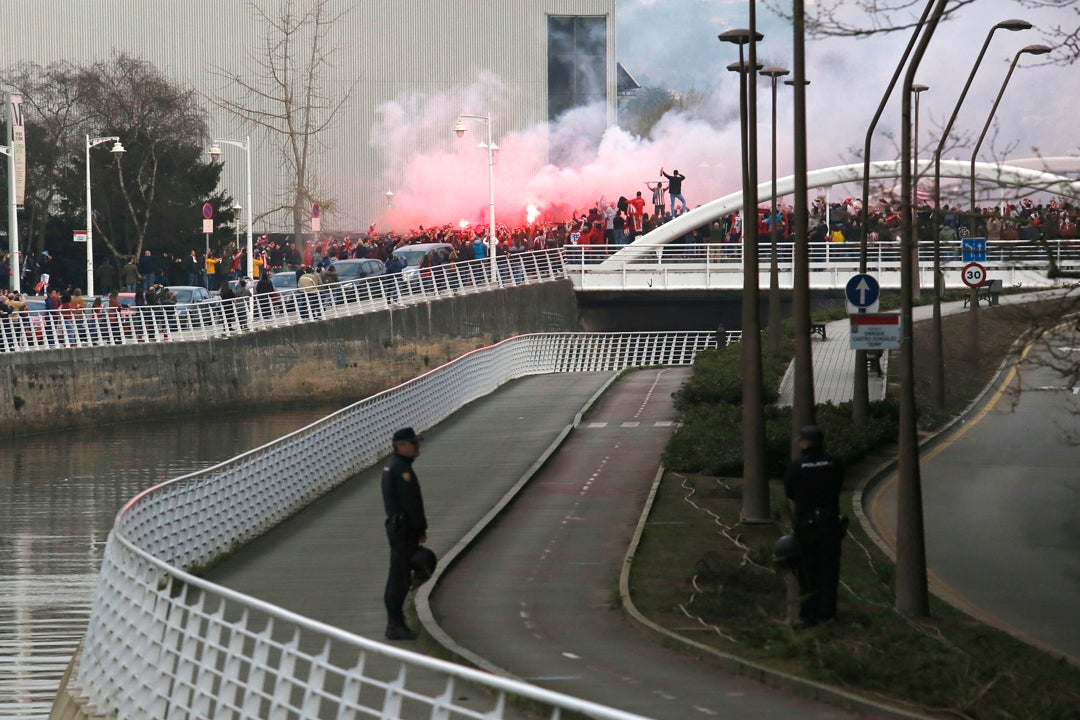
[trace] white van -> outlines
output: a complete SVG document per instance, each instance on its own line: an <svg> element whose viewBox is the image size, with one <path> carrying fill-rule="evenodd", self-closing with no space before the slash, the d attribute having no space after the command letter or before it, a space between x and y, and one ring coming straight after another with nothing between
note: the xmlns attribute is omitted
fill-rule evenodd
<svg viewBox="0 0 1080 720"><path fill-rule="evenodd" d="M447 254L452 252L453 246L447 243L423 243L399 247L392 252L394 256L404 260L405 265L401 272L402 278L410 284L416 283L420 278L420 264L427 255L433 251L445 250Z"/></svg>

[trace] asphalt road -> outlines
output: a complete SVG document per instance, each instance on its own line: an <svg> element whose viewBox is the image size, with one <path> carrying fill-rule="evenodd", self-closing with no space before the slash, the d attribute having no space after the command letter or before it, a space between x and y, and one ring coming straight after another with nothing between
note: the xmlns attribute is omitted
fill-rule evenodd
<svg viewBox="0 0 1080 720"><path fill-rule="evenodd" d="M662 645L656 635L639 629L619 607L618 584L623 561L657 471L658 460L678 418L669 396L686 378L690 370L643 370L624 377L603 396L588 417L494 523L444 575L431 597L431 610L440 627L468 651L504 670L538 685L651 718L681 720L697 717L760 718L842 718L856 715L729 673L711 662Z"/></svg>
<svg viewBox="0 0 1080 720"><path fill-rule="evenodd" d="M1029 359L1018 374L1010 374L984 407L952 436L922 456L922 482L927 560L933 589L970 613L1044 648L1080 660L1080 475L1077 470L1077 414L1080 410L1080 388L1065 386L1059 374ZM896 476L887 479L871 496L867 509L872 521L887 543L895 547ZM1070 352L1080 361L1079 348Z"/></svg>

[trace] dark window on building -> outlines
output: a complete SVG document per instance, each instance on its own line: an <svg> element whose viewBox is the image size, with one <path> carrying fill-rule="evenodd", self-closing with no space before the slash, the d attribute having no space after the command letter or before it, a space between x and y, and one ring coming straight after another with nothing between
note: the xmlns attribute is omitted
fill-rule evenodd
<svg viewBox="0 0 1080 720"><path fill-rule="evenodd" d="M599 101L605 101L607 96L606 60L607 54L607 18L602 16L548 16L548 87L549 119L554 120L567 110Z"/></svg>

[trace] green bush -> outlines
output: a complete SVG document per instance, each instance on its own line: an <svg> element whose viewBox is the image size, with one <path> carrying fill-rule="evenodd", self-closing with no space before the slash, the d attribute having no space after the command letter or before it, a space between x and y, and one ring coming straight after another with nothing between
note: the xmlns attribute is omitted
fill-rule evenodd
<svg viewBox="0 0 1080 720"><path fill-rule="evenodd" d="M663 463L668 468L679 472L726 476L741 476L743 468L742 407L728 403L695 404L684 412L681 424L671 439L663 456ZM891 399L871 403L866 421L853 421L851 403L818 405L816 409L817 422L825 434L827 450L846 465L854 464L879 448L896 440L899 424L898 406ZM768 405L765 414L765 459L767 472L772 477L781 477L791 457L793 437L791 421L791 408Z"/></svg>
<svg viewBox="0 0 1080 720"><path fill-rule="evenodd" d="M675 406L682 413L694 406L726 403L733 405L742 405L743 373L740 344L736 343L722 349L700 353L695 359L693 376L674 394ZM791 358L791 350L788 346L783 352L776 354L762 352L763 399L766 404L775 403L779 397L779 388Z"/></svg>

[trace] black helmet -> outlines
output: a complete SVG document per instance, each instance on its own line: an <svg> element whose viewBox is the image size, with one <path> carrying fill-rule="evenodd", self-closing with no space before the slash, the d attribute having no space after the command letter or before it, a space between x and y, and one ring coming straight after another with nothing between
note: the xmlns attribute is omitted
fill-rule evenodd
<svg viewBox="0 0 1080 720"><path fill-rule="evenodd" d="M788 534L781 537L774 546L773 557L774 563L778 566L783 568L794 569L799 564L800 550L796 537L792 534Z"/></svg>
<svg viewBox="0 0 1080 720"><path fill-rule="evenodd" d="M437 558L434 552L424 546L419 546L410 559L410 567L412 575L412 586L415 588L427 580L434 574L437 563Z"/></svg>

